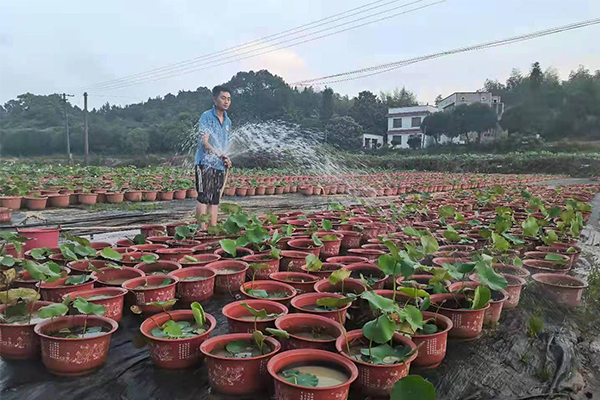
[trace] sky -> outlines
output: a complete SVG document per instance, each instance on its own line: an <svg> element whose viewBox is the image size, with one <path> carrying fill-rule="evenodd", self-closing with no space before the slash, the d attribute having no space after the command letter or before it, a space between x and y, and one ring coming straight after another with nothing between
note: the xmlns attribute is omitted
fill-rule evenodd
<svg viewBox="0 0 600 400"><path fill-rule="evenodd" d="M82 108L82 92L89 86L187 60L255 40L369 3L375 0L223 0L217 2L191 0L0 0L0 104L24 93L46 94L67 92L76 95L69 101ZM108 102L123 105L203 86L210 87L227 81L238 71L266 69L280 76L289 83L405 59L600 17L600 0L447 0L442 3L297 46L172 78L111 90L88 89L90 109ZM335 92L355 97L361 90L382 91L404 86L416 94L419 102L432 104L438 94L445 96L457 91L473 91L482 88L486 78L506 81L514 67L526 73L534 61L539 61L543 69L554 67L563 79L581 64L592 71L600 68L600 24L503 47L454 55L415 64L379 75L331 85ZM416 0L403 0L339 22L338 24L377 12L383 14L361 21L366 22L435 2L427 0L386 13L382 12Z"/></svg>

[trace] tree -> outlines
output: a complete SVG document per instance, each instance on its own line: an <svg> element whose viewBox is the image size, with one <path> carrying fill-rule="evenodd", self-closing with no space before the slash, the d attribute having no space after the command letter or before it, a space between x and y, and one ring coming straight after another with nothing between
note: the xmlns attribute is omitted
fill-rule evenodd
<svg viewBox="0 0 600 400"><path fill-rule="evenodd" d="M378 99L376 95L369 91L364 91L359 93L358 97L354 99L354 103L352 107L349 111L349 115L363 128L364 133L376 135L386 135L387 131L387 107Z"/></svg>
<svg viewBox="0 0 600 400"><path fill-rule="evenodd" d="M334 92L331 88L327 88L322 92L321 105L320 114L320 118L323 123L327 123L330 119L333 114L333 110L334 104L333 96Z"/></svg>
<svg viewBox="0 0 600 400"><path fill-rule="evenodd" d="M539 89L542 84L544 79L544 75L540 66L539 62L535 62L532 64L532 68L529 76L529 80L531 88L531 90L535 92Z"/></svg>
<svg viewBox="0 0 600 400"><path fill-rule="evenodd" d="M497 117L495 112L487 104L479 103L474 103L466 106L466 113L465 117L467 122L467 126L468 132L477 132L477 139L478 143L481 143L482 134L495 128L497 124Z"/></svg>
<svg viewBox="0 0 600 400"><path fill-rule="evenodd" d="M411 149L415 150L420 148L421 146L421 139L420 135L411 135L408 140L407 143Z"/></svg>
<svg viewBox="0 0 600 400"><path fill-rule="evenodd" d="M327 142L341 149L348 150L355 150L362 147L362 141L363 129L351 116L343 116L333 115L326 127L327 137Z"/></svg>
<svg viewBox="0 0 600 400"><path fill-rule="evenodd" d="M438 94L435 99L434 101L436 106L443 100L443 98L441 94Z"/></svg>
<svg viewBox="0 0 600 400"><path fill-rule="evenodd" d="M418 105L417 99L415 94L407 89L403 86L401 89L395 88L393 91L387 92L384 91L380 92L379 98L381 102L386 104L388 108L399 107L403 107L414 106Z"/></svg>
<svg viewBox="0 0 600 400"><path fill-rule="evenodd" d="M425 135L433 137L436 144L439 143L442 134L447 134L445 135L450 136L449 132L450 128L451 117L450 112L439 111L431 114L425 117L421 124L421 131L423 131Z"/></svg>

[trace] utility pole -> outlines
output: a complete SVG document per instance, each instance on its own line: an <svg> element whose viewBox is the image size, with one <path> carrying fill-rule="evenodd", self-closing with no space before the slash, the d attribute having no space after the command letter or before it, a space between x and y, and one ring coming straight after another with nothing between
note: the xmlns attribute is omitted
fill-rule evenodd
<svg viewBox="0 0 600 400"><path fill-rule="evenodd" d="M84 95L84 146L85 166L89 165L89 154L88 133L88 108L87 104L88 96L87 92L84 92L83 97Z"/></svg>
<svg viewBox="0 0 600 400"><path fill-rule="evenodd" d="M68 123L67 106L67 102L66 98L69 97L74 97L74 95L64 93L62 94L62 98L64 109L64 115L65 127L66 137L67 153L70 165L71 163L72 165L72 156L70 146L70 142L69 127Z"/></svg>

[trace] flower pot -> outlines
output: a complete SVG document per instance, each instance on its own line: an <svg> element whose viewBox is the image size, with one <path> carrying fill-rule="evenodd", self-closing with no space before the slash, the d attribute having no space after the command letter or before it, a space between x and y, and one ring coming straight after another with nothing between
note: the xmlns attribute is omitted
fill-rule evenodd
<svg viewBox="0 0 600 400"><path fill-rule="evenodd" d="M266 254L254 254L242 257L242 261L244 261L251 265L252 264L264 264L268 265L268 268L262 270L258 270L255 275L255 280L264 280L269 279L270 274L275 273L279 271L279 266L281 258L277 259L272 259L268 253ZM254 272L251 268L248 271L248 275L250 275L250 280Z"/></svg>
<svg viewBox="0 0 600 400"><path fill-rule="evenodd" d="M130 279L141 277L145 276L145 273L141 270L130 267L121 267L121 269L117 269L109 267L104 268L100 268L100 272L93 272L92 275L99 279L97 281L97 286L102 287L121 287L122 283Z"/></svg>
<svg viewBox="0 0 600 400"><path fill-rule="evenodd" d="M193 189L187 189L186 193L186 197L189 198L194 198L194 199L198 197L198 193L197 190Z"/></svg>
<svg viewBox="0 0 600 400"><path fill-rule="evenodd" d="M339 355L319 350L294 350L281 353L273 357L266 366L269 373L275 381L275 398L278 400L302 400L306 399L317 400L344 399L348 397L350 386L358 376L358 370L352 362ZM346 373L348 379L344 382L337 385L326 387L309 387L297 385L289 382L279 376L280 372L288 368L304 364L307 365L319 365L323 363L333 365Z"/></svg>
<svg viewBox="0 0 600 400"><path fill-rule="evenodd" d="M343 296L333 293L308 293L299 295L292 299L291 306L300 313L305 313L319 315L333 320L339 323L343 326L346 320L346 313L351 304L349 304L338 310L329 310L323 311L319 310L315 310L317 300L324 298L342 298Z"/></svg>
<svg viewBox="0 0 600 400"><path fill-rule="evenodd" d="M236 188L234 187L226 187L224 190L223 195L226 196L235 196L236 190ZM261 194L264 194L264 190L263 190Z"/></svg>
<svg viewBox="0 0 600 400"><path fill-rule="evenodd" d="M4 207L0 207L0 223L9 222L11 221L12 217L12 210L9 208Z"/></svg>
<svg viewBox="0 0 600 400"><path fill-rule="evenodd" d="M214 292L216 271L209 267L191 267L187 268L176 270L169 273L169 276L174 276L180 279L177 285L177 296L183 304L188 305L195 301L199 302L211 298ZM184 280L190 277L202 277L202 280Z"/></svg>
<svg viewBox="0 0 600 400"><path fill-rule="evenodd" d="M503 275L512 275L520 277L526 279L531 275L529 271L524 268L519 267L505 264L493 263L492 266L495 271Z"/></svg>
<svg viewBox="0 0 600 400"><path fill-rule="evenodd" d="M218 255L222 258L220 259L238 260L242 260L245 256L252 255L255 253L251 250L247 248L241 247L236 247L236 256L237 257L233 258L227 253L226 253L224 249L220 248L214 251L214 254Z"/></svg>
<svg viewBox="0 0 600 400"><path fill-rule="evenodd" d="M107 203L115 204L122 203L124 199L124 194L122 193L114 192L110 192L105 194Z"/></svg>
<svg viewBox="0 0 600 400"><path fill-rule="evenodd" d="M192 249L197 246L202 244L201 243L200 241L196 240L186 239L188 240L168 240L164 243L166 244L171 248L187 248Z"/></svg>
<svg viewBox="0 0 600 400"><path fill-rule="evenodd" d="M256 188L252 187L251 187L247 188L247 190L246 195L248 196L252 196L256 195Z"/></svg>
<svg viewBox="0 0 600 400"><path fill-rule="evenodd" d="M282 316L275 320L275 328L287 331L291 338L282 340L282 345L284 350L303 349L314 349L336 352L335 343L337 338L343 335L343 327L337 322L329 318L318 315L306 313L295 313ZM332 338L316 338L306 334L310 334L314 329L318 329L318 331L331 337Z"/></svg>
<svg viewBox="0 0 600 400"><path fill-rule="evenodd" d="M242 261L234 260L221 260L209 264L206 266L212 268L216 271L215 286L215 292L220 294L238 292L246 277L246 273L249 268L248 264Z"/></svg>
<svg viewBox="0 0 600 400"><path fill-rule="evenodd" d="M271 280L257 280L246 282L240 286L240 291L245 298L261 300L266 298L253 295L247 291L250 290L264 290L268 293L285 293L286 297L269 297L268 300L277 302L287 306L292 298L297 294L296 290L291 286L284 283Z"/></svg>
<svg viewBox="0 0 600 400"><path fill-rule="evenodd" d="M203 267L209 264L220 260L220 256L213 254L193 254L192 257L198 261L191 261L185 258L180 258L177 262L181 264L184 269L191 267Z"/></svg>
<svg viewBox="0 0 600 400"><path fill-rule="evenodd" d="M353 256L364 257L368 259L369 261L376 262L381 255L385 254L385 252L380 250L372 249L367 249L359 248L357 249L350 249L347 251L348 255Z"/></svg>
<svg viewBox="0 0 600 400"><path fill-rule="evenodd" d="M162 260L169 261L173 261L175 262L186 255L191 256L194 251L190 248L166 248L162 249L158 249L154 251L160 258Z"/></svg>
<svg viewBox="0 0 600 400"><path fill-rule="evenodd" d="M297 272L302 272L301 267L306 264L306 258L310 253L303 251L285 250L280 252L281 257L280 266L280 271Z"/></svg>
<svg viewBox="0 0 600 400"><path fill-rule="evenodd" d="M315 255L315 256L319 257L322 246L315 245L313 239L293 239L288 242L288 246L293 250L298 251L310 253Z"/></svg>
<svg viewBox="0 0 600 400"><path fill-rule="evenodd" d="M448 333L453 325L451 320L446 316L427 311L423 311L423 320L434 319L439 331L429 335L412 335L412 341L418 346L423 343L419 349L418 354L411 366L422 369L432 369L438 367L446 355L447 339Z"/></svg>
<svg viewBox="0 0 600 400"><path fill-rule="evenodd" d="M164 311L163 307L155 305L146 305L149 303L164 301L169 301L174 299L176 294L176 286L179 280L177 277L165 275L154 275L135 278L125 281L121 286L134 294L133 303L144 313L150 314ZM158 285L166 279L171 279L172 282L164 286L145 288L138 288L144 284L151 286ZM166 307L167 310L173 307L171 306Z"/></svg>
<svg viewBox="0 0 600 400"><path fill-rule="evenodd" d="M376 265L367 263L354 263L341 268L351 271L351 278L358 280L361 278L361 275L368 279L367 275L373 276L374 283L370 285L373 290L384 289L384 284L388 276L382 271Z"/></svg>
<svg viewBox="0 0 600 400"><path fill-rule="evenodd" d="M275 192L275 187L269 186L271 187L266 187L265 190L265 194L268 195L273 195Z"/></svg>
<svg viewBox="0 0 600 400"><path fill-rule="evenodd" d="M146 238L152 236L165 236L166 234L167 229L165 225L142 225L140 229L142 236L143 234Z"/></svg>
<svg viewBox="0 0 600 400"><path fill-rule="evenodd" d="M65 376L79 376L88 374L104 364L109 350L111 337L118 327L118 323L111 319L92 315L88 316L78 315L49 319L39 323L34 328L35 332L40 338L42 353L42 360L47 369L54 374ZM49 333L55 332L67 327L81 327L85 323L88 327L95 326L101 326L109 331L91 338L60 338L49 336Z"/></svg>
<svg viewBox="0 0 600 400"><path fill-rule="evenodd" d="M212 315L205 313L206 320L209 327L206 332L190 338L172 339L158 338L153 336L150 332L154 329L161 326L169 320L194 322L194 318L192 310L176 310L155 315L145 320L140 327L140 332L148 339L151 359L155 366L168 369L179 369L192 367L200 362L204 358L199 348L203 342L208 339L209 335L215 328L217 324L215 319Z"/></svg>
<svg viewBox="0 0 600 400"><path fill-rule="evenodd" d="M351 264L360 263L366 263L370 260L366 257L356 256L338 256L336 257L331 257L326 259L326 262L330 263L334 263L341 264L341 266L346 266Z"/></svg>
<svg viewBox="0 0 600 400"><path fill-rule="evenodd" d="M90 274L93 272L89 269L90 265L94 268L99 268L97 269L103 268L108 264L112 264L113 262L101 260L79 260L77 261L72 261L67 263L67 267L71 269L71 275L77 275Z"/></svg>
<svg viewBox="0 0 600 400"><path fill-rule="evenodd" d="M172 192L174 191L159 191L158 194L157 199L160 201L169 201L173 200L174 193Z"/></svg>
<svg viewBox="0 0 600 400"><path fill-rule="evenodd" d="M46 208L46 206L48 198L46 197L30 197L26 196L24 198L26 202L26 207L30 210L42 210Z"/></svg>
<svg viewBox="0 0 600 400"><path fill-rule="evenodd" d="M338 233L323 232L319 232L315 235L321 239L326 236L330 236L332 235L337 237L337 240L332 240L327 241L322 239L323 246L320 252L320 256L324 259L337 256L340 252L341 242L343 238L343 235Z"/></svg>
<svg viewBox="0 0 600 400"><path fill-rule="evenodd" d="M106 248L112 248L112 244L108 242L90 242L89 247L90 247L96 250L102 250Z"/></svg>
<svg viewBox="0 0 600 400"><path fill-rule="evenodd" d="M18 235L31 239L23 244L23 252L36 248L49 247L58 247L59 231L61 231L57 228L17 228Z"/></svg>
<svg viewBox="0 0 600 400"><path fill-rule="evenodd" d="M318 271L309 271L305 264L301 268L303 273L306 273L314 276L319 279L328 279L331 274L336 270L341 269L342 265L341 264L325 262L326 263L322 263L322 268ZM312 290L314 292L314 286Z"/></svg>
<svg viewBox="0 0 600 400"><path fill-rule="evenodd" d="M64 283L69 277L60 278L52 283L44 282L38 282L37 285L40 286L40 293L42 300L47 301L60 303L63 299L63 296L76 291L92 289L97 278L92 276L90 280L82 284L65 286Z"/></svg>
<svg viewBox="0 0 600 400"><path fill-rule="evenodd" d="M178 200L185 199L187 195L187 189L178 189L173 192L173 198Z"/></svg>
<svg viewBox="0 0 600 400"><path fill-rule="evenodd" d="M581 305L581 296L584 290L588 285L586 282L578 278L566 275L547 273L540 273L532 275L532 279L541 286L543 293L554 301L567 307L574 308Z"/></svg>
<svg viewBox="0 0 600 400"><path fill-rule="evenodd" d="M343 235L340 248L345 250L355 248L359 248L361 240L361 233L349 230L336 230L335 232Z"/></svg>
<svg viewBox="0 0 600 400"><path fill-rule="evenodd" d="M142 192L139 190L129 190L124 193L124 197L126 201L134 202L138 202L142 200Z"/></svg>
<svg viewBox="0 0 600 400"><path fill-rule="evenodd" d="M235 193L236 196L246 196L247 190L247 188L243 187L237 187Z"/></svg>
<svg viewBox="0 0 600 400"><path fill-rule="evenodd" d="M81 297L92 303L104 306L106 309L104 316L118 322L122 319L123 311L124 298L128 291L125 289L117 287L106 287L102 288L98 288L73 292L63 295L63 301L68 295L74 301L77 297ZM88 299L94 296L112 296L109 298L94 300L88 300Z"/></svg>
<svg viewBox="0 0 600 400"><path fill-rule="evenodd" d="M439 306L439 313L446 316L452 320L453 326L449 332L449 338L466 341L478 339L482 331L485 312L489 307L489 303L485 308L474 310L466 309L469 305L465 295L445 294L435 294L430 296L431 304L431 310L436 310ZM465 309L459 308L464 306Z"/></svg>
<svg viewBox="0 0 600 400"><path fill-rule="evenodd" d="M0 196L0 207L3 207L8 208L12 210L17 210L21 208L22 201L22 197L20 196Z"/></svg>
<svg viewBox="0 0 600 400"><path fill-rule="evenodd" d="M137 252L154 252L159 249L165 249L169 247L165 244L156 243L152 243L150 244L144 244L131 246L131 250Z"/></svg>
<svg viewBox="0 0 600 400"><path fill-rule="evenodd" d="M200 349L206 359L209 383L212 388L221 393L228 395L248 395L248 394L266 390L269 384L269 378L266 368L266 364L281 348L280 342L271 337L267 337L265 342L271 351L266 354L260 356L247 358L231 358L223 357L213 354L214 351L223 350L229 342L240 340L252 340L252 334L248 333L239 333L235 334L222 335L208 339L201 344Z"/></svg>
<svg viewBox="0 0 600 400"><path fill-rule="evenodd" d="M40 353L40 342L39 337L34 333L34 328L37 322L26 324L10 324L0 323L0 357L6 359L21 360L35 358L39 357ZM37 301L28 305L28 309L32 311L36 311L40 308L54 303L51 302ZM2 304L0 307L0 313L4 313L6 305Z"/></svg>
<svg viewBox="0 0 600 400"><path fill-rule="evenodd" d="M336 342L336 347L339 353L344 357L352 361L358 367L358 379L352 384L352 388L360 392L363 396L382 397L388 397L395 383L399 380L407 376L412 362L416 359L418 352L413 354L409 359L402 363L387 365L377 365L357 360L347 354L346 338L342 336ZM362 330L354 330L346 333L346 337L350 344L359 342L368 345L368 341L363 335ZM413 350L417 347L413 341L395 332L392 340L396 345L403 344Z"/></svg>
<svg viewBox="0 0 600 400"><path fill-rule="evenodd" d="M158 260L153 263L146 263L142 262L135 265L134 268L143 271L145 275L154 275L158 274L161 275L165 275L173 271L178 270L182 268L181 264L174 261L162 260Z"/></svg>
<svg viewBox="0 0 600 400"><path fill-rule="evenodd" d="M145 201L156 201L158 193L157 191L151 190L143 190L142 193L142 199Z"/></svg>
<svg viewBox="0 0 600 400"><path fill-rule="evenodd" d="M290 272L274 272L269 275L269 279L289 285L295 288L298 294L314 292L314 284L320 279L312 275L306 273Z"/></svg>
<svg viewBox="0 0 600 400"><path fill-rule="evenodd" d="M159 259L159 256L153 253L147 252L130 251L130 252L121 253L123 257L119 262L120 264L131 267L134 267L142 262L141 257L145 255L151 255L158 259Z"/></svg>
<svg viewBox="0 0 600 400"><path fill-rule="evenodd" d="M321 293L338 293L343 294L352 293L359 295L360 294L367 290L367 287L360 281L356 279L348 278L343 281L343 286L341 282L337 283L336 285L332 285L328 280L321 280L315 283L314 287L316 292ZM343 293L342 292L342 285L343 287Z"/></svg>
<svg viewBox="0 0 600 400"><path fill-rule="evenodd" d="M49 194L47 203L48 207L68 207L70 203L70 195L66 194L53 194L55 195L50 195Z"/></svg>
<svg viewBox="0 0 600 400"><path fill-rule="evenodd" d="M236 301L225 305L222 309L222 313L227 319L230 333L252 333L255 328L255 323L254 318L250 312L241 304L244 303L258 310L264 309L269 314L277 314L277 316L256 320L256 328L264 333L267 327L274 328L275 326L274 322L279 316L288 314L288 308L284 305L280 303L268 300L259 300L249 299L247 300Z"/></svg>
<svg viewBox="0 0 600 400"><path fill-rule="evenodd" d="M95 205L98 199L98 194L96 193L79 193L78 196L78 200L79 204L86 205Z"/></svg>
<svg viewBox="0 0 600 400"><path fill-rule="evenodd" d="M533 259L524 259L523 262L524 266L531 274L544 273L549 273L566 274L570 270L569 263L565 264L559 263L552 261Z"/></svg>

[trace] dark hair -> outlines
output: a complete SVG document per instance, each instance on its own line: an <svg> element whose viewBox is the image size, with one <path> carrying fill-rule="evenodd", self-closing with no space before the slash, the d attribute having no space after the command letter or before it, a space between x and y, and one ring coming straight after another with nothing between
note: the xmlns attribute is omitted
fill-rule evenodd
<svg viewBox="0 0 600 400"><path fill-rule="evenodd" d="M212 89L212 93L213 97L217 97L219 96L221 92L226 92L231 94L231 90L230 89L226 87L221 85L217 85Z"/></svg>

